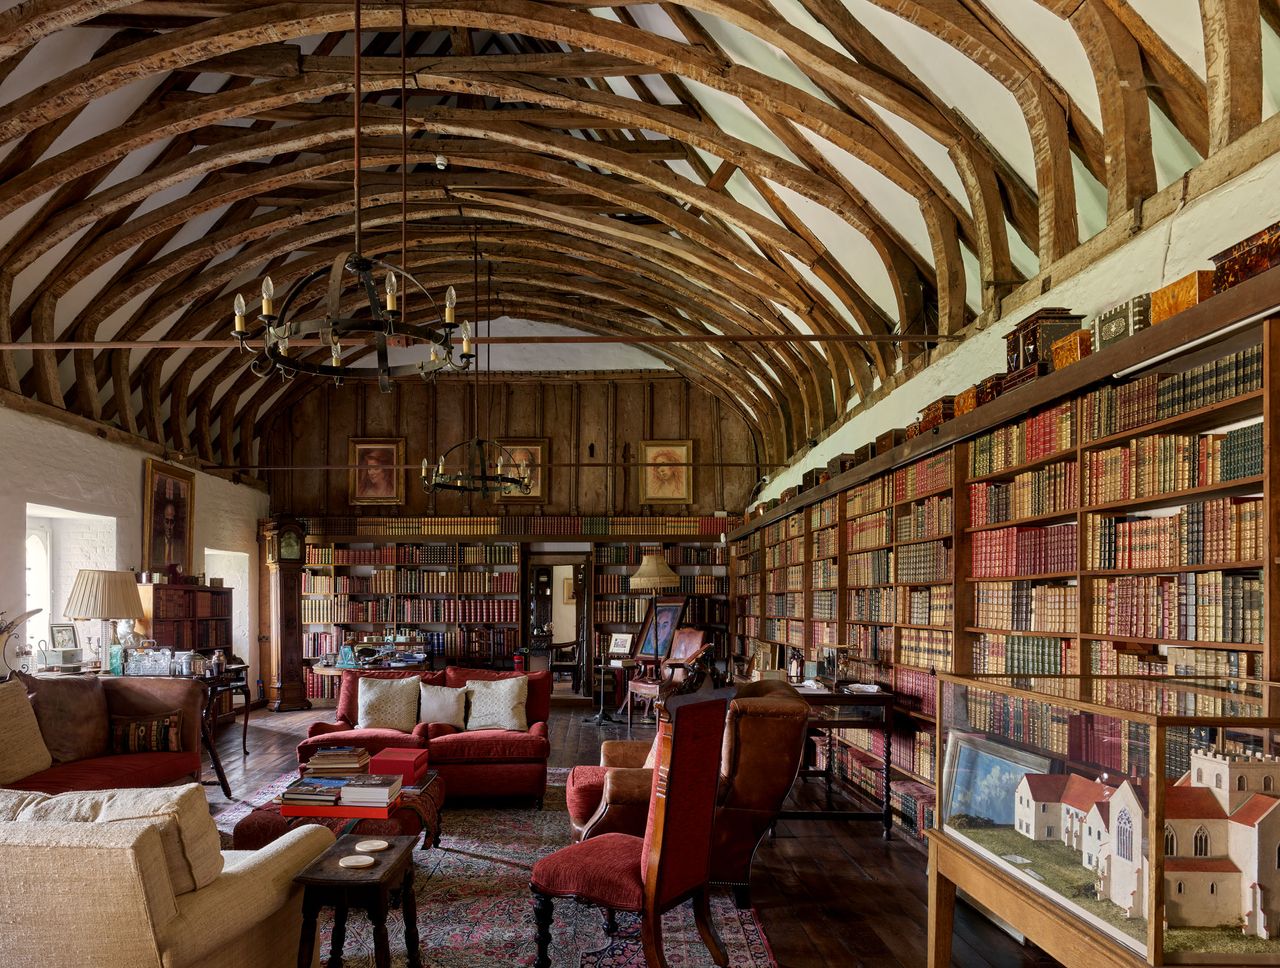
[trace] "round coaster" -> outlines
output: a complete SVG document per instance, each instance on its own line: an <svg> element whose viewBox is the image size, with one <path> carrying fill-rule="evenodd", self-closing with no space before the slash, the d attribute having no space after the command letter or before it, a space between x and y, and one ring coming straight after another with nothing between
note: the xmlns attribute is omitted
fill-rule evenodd
<svg viewBox="0 0 1280 968"><path fill-rule="evenodd" d="M383 840L368 840L358 842L353 849L362 853L374 853L383 851L389 848L389 843Z"/></svg>
<svg viewBox="0 0 1280 968"><path fill-rule="evenodd" d="M375 858L365 855L351 855L343 857L339 861L339 866L346 868L365 868L375 865Z"/></svg>

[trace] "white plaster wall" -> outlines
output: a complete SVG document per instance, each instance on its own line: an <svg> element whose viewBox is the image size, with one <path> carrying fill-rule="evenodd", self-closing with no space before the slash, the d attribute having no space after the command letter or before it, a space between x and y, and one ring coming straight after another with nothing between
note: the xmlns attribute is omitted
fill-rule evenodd
<svg viewBox="0 0 1280 968"><path fill-rule="evenodd" d="M987 375L1005 372L1004 337L1017 322L1044 306L1066 306L1089 317L1138 293L1154 290L1196 269L1211 268L1210 256L1280 219L1280 157L1277 153L1227 183L1178 209L1175 213L1024 307L1016 314L973 336L864 412L857 413L841 427L773 476L759 499L768 500L801 481L803 472L875 439L882 432L913 423L921 409L940 396L959 393Z"/></svg>
<svg viewBox="0 0 1280 968"><path fill-rule="evenodd" d="M142 498L146 453L105 441L42 418L0 409L0 453L5 455L4 472L0 476L0 547L9 551L0 555L0 608L12 614L22 611L25 601L25 566L26 504L36 503L115 518L114 556L107 567L136 570L140 564L142 537ZM193 571L204 572L204 549L210 547L257 556L257 520L268 513L267 496L260 491L202 474L196 474ZM243 592L247 597L250 630L257 627L257 574L251 569L250 584ZM247 643L253 679L258 675L256 643Z"/></svg>
<svg viewBox="0 0 1280 968"><path fill-rule="evenodd" d="M552 591L552 603L553 641L559 642L570 641L575 637L577 625L577 603L564 604L563 587L566 579L571 581L573 576L573 566L566 564L553 566Z"/></svg>
<svg viewBox="0 0 1280 968"><path fill-rule="evenodd" d="M63 518L28 518L28 526L40 526L50 534L51 576L51 614L38 616L31 621L41 629L39 637L48 639L48 624L67 622L64 611L77 575L82 568L111 570L115 568L115 520L107 517ZM97 644L104 634L105 628L103 621L76 621L78 640L89 656L90 636Z"/></svg>

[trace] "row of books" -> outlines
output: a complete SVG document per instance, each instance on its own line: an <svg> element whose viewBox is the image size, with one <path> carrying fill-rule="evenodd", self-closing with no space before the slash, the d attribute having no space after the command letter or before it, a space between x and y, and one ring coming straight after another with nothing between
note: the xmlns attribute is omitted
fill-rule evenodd
<svg viewBox="0 0 1280 968"><path fill-rule="evenodd" d="M893 690L895 694L895 703L900 707L929 716L936 716L937 680L936 676L927 671L905 667L894 667L893 672Z"/></svg>
<svg viewBox="0 0 1280 968"><path fill-rule="evenodd" d="M950 626L954 618L954 591L950 584L916 587L901 587L897 589L898 599L898 621L906 624L917 625Z"/></svg>
<svg viewBox="0 0 1280 968"><path fill-rule="evenodd" d="M1095 505L1162 495L1254 477L1261 473L1262 451L1262 430L1260 422L1229 431L1226 435L1164 434L1141 437L1119 446L1085 453L1084 458L1084 504Z"/></svg>
<svg viewBox="0 0 1280 968"><path fill-rule="evenodd" d="M953 463L950 449L928 456L906 466L895 469L893 473L893 499L895 503L903 503L951 486Z"/></svg>
<svg viewBox="0 0 1280 968"><path fill-rule="evenodd" d="M391 565L396 563L396 548L389 546L370 548L351 548L315 545L307 545L305 563L309 565L323 566L344 565Z"/></svg>
<svg viewBox="0 0 1280 968"><path fill-rule="evenodd" d="M957 711L956 728L964 728L966 721L970 728L1003 737L1018 743L1040 748L1065 756L1068 750L1068 709L1039 700L1030 700L1020 696L1012 696L971 686L964 691L964 708Z"/></svg>
<svg viewBox="0 0 1280 968"><path fill-rule="evenodd" d="M838 560L833 558L816 560L810 565L811 588L834 588L838 586Z"/></svg>
<svg viewBox="0 0 1280 968"><path fill-rule="evenodd" d="M383 623L392 621L392 599L352 600L343 594L329 598L303 598L300 603L300 619L305 624L346 624Z"/></svg>
<svg viewBox="0 0 1280 968"><path fill-rule="evenodd" d="M877 622L893 623L895 611L894 598L894 588L882 587L884 588L852 588L847 591L848 617L850 621Z"/></svg>
<svg viewBox="0 0 1280 968"><path fill-rule="evenodd" d="M1171 516L1121 518L1089 514L1086 533L1087 567L1097 570L1190 566L1260 560L1264 554L1266 518L1261 498L1225 498L1188 504Z"/></svg>
<svg viewBox="0 0 1280 968"><path fill-rule="evenodd" d="M885 508L891 503L893 492L889 475L862 482L845 492L846 506L846 518L851 519L855 517Z"/></svg>
<svg viewBox="0 0 1280 968"><path fill-rule="evenodd" d="M1034 583L1023 581L984 582L973 584L974 606L974 622L981 628L1072 634L1078 630L1078 589L1076 585Z"/></svg>
<svg viewBox="0 0 1280 968"><path fill-rule="evenodd" d="M1085 440L1095 440L1260 390L1263 376L1261 343L1176 374L1150 374L1119 386L1099 388L1082 399L1082 425Z"/></svg>
<svg viewBox="0 0 1280 968"><path fill-rule="evenodd" d="M902 628L900 632L897 661L903 665L940 672L950 672L953 668L952 636L950 632L937 630Z"/></svg>
<svg viewBox="0 0 1280 968"><path fill-rule="evenodd" d="M483 624L515 624L520 622L520 601L513 599L402 599L397 604L397 621L409 623Z"/></svg>
<svg viewBox="0 0 1280 968"><path fill-rule="evenodd" d="M773 570L768 573L768 591L775 592L798 591L804 588L804 565L794 565Z"/></svg>
<svg viewBox="0 0 1280 968"><path fill-rule="evenodd" d="M679 584L672 594L704 596L709 595L728 595L728 577L720 575L693 575L685 574L679 576Z"/></svg>
<svg viewBox="0 0 1280 968"><path fill-rule="evenodd" d="M974 526L993 524L1017 519L1072 511L1079 506L1079 478L1077 461L1069 460L1019 474L1011 481L982 482L970 485L970 523Z"/></svg>
<svg viewBox="0 0 1280 968"><path fill-rule="evenodd" d="M479 545L464 545L460 547L462 565L494 564L499 565L514 565L520 562L520 546L515 544L488 543Z"/></svg>
<svg viewBox="0 0 1280 968"><path fill-rule="evenodd" d="M893 583L894 554L892 550L884 549L876 551L864 552L848 555L846 566L846 585L876 585Z"/></svg>
<svg viewBox="0 0 1280 968"><path fill-rule="evenodd" d="M442 537L519 536L527 535L548 536L582 535L595 536L716 536L735 529L743 522L740 517L712 515L694 516L595 516L549 515L472 516L432 517L368 517L340 516L303 518L308 535L349 535L395 537L438 536Z"/></svg>
<svg viewBox="0 0 1280 968"><path fill-rule="evenodd" d="M788 620L783 618L765 617L763 624L763 637L771 642L799 646L805 646L805 622L796 620Z"/></svg>
<svg viewBox="0 0 1280 968"><path fill-rule="evenodd" d="M395 571L381 571L369 576L341 575L329 575L304 572L302 576L302 593L307 594L368 594L391 595L396 590Z"/></svg>
<svg viewBox="0 0 1280 968"><path fill-rule="evenodd" d="M724 625L728 623L729 604L726 598L692 597L686 603L683 624L703 626Z"/></svg>
<svg viewBox="0 0 1280 968"><path fill-rule="evenodd" d="M1016 675L1020 674L1047 675L1069 674L1078 667L1079 647L1069 638L1038 636L1019 636L989 633L976 636L972 648L973 673L980 675Z"/></svg>
<svg viewBox="0 0 1280 968"><path fill-rule="evenodd" d="M886 663L892 661L893 656L894 636L893 629L887 626L867 625L853 625L848 627L846 644L854 658Z"/></svg>
<svg viewBox="0 0 1280 968"><path fill-rule="evenodd" d="M597 599L594 603L594 621L602 623L625 624L642 622L650 603L648 598L639 598L632 600L605 600Z"/></svg>
<svg viewBox="0 0 1280 968"><path fill-rule="evenodd" d="M672 566L689 565L724 565L728 563L725 546L719 543L702 545L680 544L666 545L651 543L629 543L625 544L596 544L593 554L594 562L600 565L639 565L646 555L659 554ZM755 532L747 538L734 544L734 555L759 554L760 532Z"/></svg>
<svg viewBox="0 0 1280 968"><path fill-rule="evenodd" d="M1230 574L1214 571L1175 575L1135 575L1093 580L1091 630L1099 634L1184 641L1236 643L1261 643L1263 631L1263 582L1257 574Z"/></svg>
<svg viewBox="0 0 1280 968"><path fill-rule="evenodd" d="M767 594L765 600L765 612L767 616L785 618L802 616L804 607L804 592L790 592L779 594Z"/></svg>
<svg viewBox="0 0 1280 968"><path fill-rule="evenodd" d="M399 798L404 778L397 774L308 775L291 783L282 793L280 798L283 805L317 807L340 805L353 808L387 809Z"/></svg>
<svg viewBox="0 0 1280 968"><path fill-rule="evenodd" d="M892 514L888 509L850 519L846 523L846 548L850 551L881 547L892 543Z"/></svg>
<svg viewBox="0 0 1280 968"><path fill-rule="evenodd" d="M809 623L810 640L808 644L813 648L825 646L836 646L842 644L838 622L830 621L814 621Z"/></svg>
<svg viewBox="0 0 1280 968"><path fill-rule="evenodd" d="M896 581L906 583L945 582L950 581L952 574L952 548L947 541L939 540L900 546L896 551Z"/></svg>
<svg viewBox="0 0 1280 968"><path fill-rule="evenodd" d="M1171 675L1219 678L1242 678L1261 679L1263 674L1261 653L1231 649L1207 649L1179 646L1168 646L1166 672Z"/></svg>
<svg viewBox="0 0 1280 968"><path fill-rule="evenodd" d="M914 503L898 511L894 526L896 540L900 542L948 536L952 532L953 522L953 498L949 495L936 495L919 502Z"/></svg>
<svg viewBox="0 0 1280 968"><path fill-rule="evenodd" d="M768 545L765 550L765 568L773 568L801 562L805 560L804 540L802 536L781 541L777 543Z"/></svg>
<svg viewBox="0 0 1280 968"><path fill-rule="evenodd" d="M828 527L836 524L838 519L838 497L832 497L813 505L809 509L809 523L811 531Z"/></svg>
<svg viewBox="0 0 1280 968"><path fill-rule="evenodd" d="M1049 574L1076 571L1078 562L1077 527L1075 521L1065 524L1048 527L1018 526L974 533L971 542L971 573L973 577L1016 577L1020 575Z"/></svg>
<svg viewBox="0 0 1280 968"><path fill-rule="evenodd" d="M1169 671L1164 657L1151 651L1151 646L1101 641L1088 642L1090 671L1096 675L1118 676L1165 675ZM1214 650L1197 650L1202 651L1218 651Z"/></svg>
<svg viewBox="0 0 1280 968"><path fill-rule="evenodd" d="M835 621L838 616L838 591L834 589L816 590L811 592L809 619L817 621Z"/></svg>
<svg viewBox="0 0 1280 968"><path fill-rule="evenodd" d="M839 540L838 527L829 527L812 533L811 559L830 558L836 556L839 552Z"/></svg>
<svg viewBox="0 0 1280 968"><path fill-rule="evenodd" d="M395 550L395 560L397 564L408 565L455 566L459 563L459 546L454 544L418 544L414 545L400 545Z"/></svg>
<svg viewBox="0 0 1280 968"><path fill-rule="evenodd" d="M969 445L969 477L976 478L994 474L1065 451L1076 446L1076 421L1074 401L1066 401L1017 423L1005 426L975 437Z"/></svg>

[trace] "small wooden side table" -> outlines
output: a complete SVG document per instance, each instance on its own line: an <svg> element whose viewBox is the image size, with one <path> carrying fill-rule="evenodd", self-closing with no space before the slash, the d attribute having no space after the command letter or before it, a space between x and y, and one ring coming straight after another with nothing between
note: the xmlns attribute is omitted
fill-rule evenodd
<svg viewBox="0 0 1280 968"><path fill-rule="evenodd" d="M328 967L341 968L347 914L350 907L364 908L372 924L377 968L389 968L391 961L386 924L391 892L399 887L408 965L412 968L421 968L414 889L413 846L416 838L408 836L371 837L358 835L343 835L322 855L295 877L294 882L304 886L303 920L298 950L298 968L309 968L313 958L318 914L323 906L334 907L334 924ZM390 845L387 850L367 855L375 859L374 866L348 869L339 866L340 858L357 853L354 845L368 839L385 839Z"/></svg>

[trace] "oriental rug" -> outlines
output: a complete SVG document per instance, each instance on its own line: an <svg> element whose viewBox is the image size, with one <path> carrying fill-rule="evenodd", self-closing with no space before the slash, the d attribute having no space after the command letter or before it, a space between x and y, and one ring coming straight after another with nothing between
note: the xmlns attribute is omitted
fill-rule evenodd
<svg viewBox="0 0 1280 968"><path fill-rule="evenodd" d="M552 769L543 811L522 807L450 807L442 812L442 846L415 853L418 920L424 968L506 968L532 965L535 953L529 874L536 860L571 842L564 800L565 769ZM556 900L551 955L554 968L645 968L637 916L619 913L615 937L605 935L602 911L563 899ZM711 912L734 968L777 968L754 910L738 911L727 892L714 892ZM666 955L671 968L712 968L713 964L696 931L691 907L687 904L665 915L663 929ZM364 916L354 912L347 924L344 965L361 968L374 965L372 932ZM227 840L233 825L255 805L275 797L297 774L289 773L218 814L215 821ZM394 966L406 965L402 924L398 909L387 920ZM322 913L319 952L327 958L331 926L330 911Z"/></svg>

